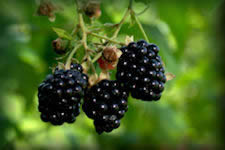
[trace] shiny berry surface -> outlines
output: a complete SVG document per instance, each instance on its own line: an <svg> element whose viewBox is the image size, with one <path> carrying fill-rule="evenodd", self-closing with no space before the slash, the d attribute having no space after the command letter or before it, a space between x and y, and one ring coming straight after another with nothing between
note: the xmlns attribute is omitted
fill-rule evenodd
<svg viewBox="0 0 225 150"><path fill-rule="evenodd" d="M94 121L95 128L97 133L101 134L103 132L110 132L114 129L118 128L120 125L120 120L125 114L125 113L128 109L127 101L128 93L122 84L116 81L102 80L97 84L92 87L88 90L87 91L84 98L83 110L89 118L93 119Z"/></svg>
<svg viewBox="0 0 225 150"><path fill-rule="evenodd" d="M73 123L76 119L76 116L78 116L80 112L80 101L83 96L86 89L88 85L88 79L86 75L82 73L82 69L81 65L77 64L72 64L71 67L73 69L69 70L58 69L52 74L48 75L44 81L39 85L38 92L38 96L39 104L38 108L41 113L41 119L45 122L49 122L54 125L61 125L65 122L69 123Z"/></svg>
<svg viewBox="0 0 225 150"><path fill-rule="evenodd" d="M161 97L162 93L164 90L164 85L166 82L165 70L163 66L163 63L159 54L160 49L157 45L148 43L144 40L141 40L137 42L132 42L127 46L120 48L123 53L120 58L117 67L117 72L116 77L119 82L125 84L131 93L132 97L142 100L146 101L159 100Z"/></svg>

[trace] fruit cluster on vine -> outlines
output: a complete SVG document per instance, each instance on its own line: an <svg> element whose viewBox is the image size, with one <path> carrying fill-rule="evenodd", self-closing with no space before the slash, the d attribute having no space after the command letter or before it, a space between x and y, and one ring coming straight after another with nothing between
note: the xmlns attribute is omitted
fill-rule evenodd
<svg viewBox="0 0 225 150"><path fill-rule="evenodd" d="M55 29L59 37L51 43L56 54L62 55L61 60L65 59L65 63L60 63L53 69L53 73L48 75L44 81L39 85L38 92L38 98L39 102L38 109L41 114L41 119L45 122L49 122L54 125L61 125L66 122L69 123L74 123L80 112L81 107L88 118L92 119L97 133L110 132L120 126L121 120L125 115L128 110L128 99L131 97L144 101L156 101L161 98L167 78L166 77L162 59L159 55L159 46L148 42L148 38L136 16L130 4L121 22L110 26L115 30L112 38L92 31L84 21L83 14L85 14L91 19L100 17L100 3L92 2L86 4L79 8L81 4L76 0L78 14L78 23L72 33L68 34L61 30ZM116 40L122 25L130 14L134 17L145 39L134 42L130 39L125 40L127 44ZM85 54L80 62L74 55L82 49ZM99 43L87 41L90 35L100 39ZM110 80L110 75L109 70L113 70L116 72L115 80ZM101 69L100 73L96 72L96 67ZM77 34L81 35L80 39L75 38ZM97 27L96 31L100 30Z"/></svg>

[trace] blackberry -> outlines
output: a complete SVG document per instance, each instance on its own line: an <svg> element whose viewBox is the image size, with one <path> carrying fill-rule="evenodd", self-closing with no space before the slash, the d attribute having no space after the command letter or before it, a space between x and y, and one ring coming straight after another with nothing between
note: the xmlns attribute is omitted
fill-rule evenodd
<svg viewBox="0 0 225 150"><path fill-rule="evenodd" d="M83 67L79 64L71 63L71 64L70 68L73 69L74 69L80 72L83 72Z"/></svg>
<svg viewBox="0 0 225 150"><path fill-rule="evenodd" d="M38 108L41 113L41 119L45 122L49 122L53 124L54 125L61 125L65 122L69 123L73 123L80 112L79 107L80 109L80 101L81 99L84 95L85 90L88 85L88 77L84 74L80 71L82 71L82 67L80 65L76 64L72 64L71 66L76 66L75 69L66 70L60 69L56 69L54 73L47 76L45 80L39 85L38 92L39 104Z"/></svg>
<svg viewBox="0 0 225 150"><path fill-rule="evenodd" d="M128 93L123 86L123 85L116 81L102 80L97 84L92 87L88 90L87 91L84 98L84 103L82 107L84 112L85 112L88 117L94 120L94 123L96 130L97 133L100 134L103 132L110 132L114 129L118 128L120 125L120 120L128 109L127 101L128 95Z"/></svg>
<svg viewBox="0 0 225 150"><path fill-rule="evenodd" d="M164 89L164 85L166 82L165 70L163 66L163 63L160 56L159 55L159 48L154 44L150 44L143 40L139 40L141 41L131 43L127 46L120 48L123 53L120 58L117 67L117 72L116 77L119 82L126 84L131 93L132 97L146 101L159 100Z"/></svg>

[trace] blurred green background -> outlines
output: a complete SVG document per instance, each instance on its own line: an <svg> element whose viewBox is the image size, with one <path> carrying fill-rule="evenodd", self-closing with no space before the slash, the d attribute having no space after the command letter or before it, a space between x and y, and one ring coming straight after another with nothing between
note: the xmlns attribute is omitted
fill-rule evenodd
<svg viewBox="0 0 225 150"><path fill-rule="evenodd" d="M219 38L216 33L220 33L217 27L219 23L223 0L172 0L168 1L152 0L149 8L140 18L151 42L158 44L161 49L160 53L166 65L166 71L175 74L176 78L166 84L166 89L161 100L157 102L142 102L129 98L129 109L122 121L121 127L111 133L99 135L95 132L92 120L88 119L82 112L73 125L64 124L58 128L42 122L39 117L40 114L37 109L37 88L39 84L51 70L48 68L57 62L50 42L58 37L53 31L51 27L57 27L72 31L76 16L75 6L72 0L54 0L63 10L56 14L56 22L49 22L48 18L36 15L39 0L9 0L0 2L0 27L1 31L0 40L0 149L69 149L145 149L172 150L207 150L224 149L224 140L223 130L225 114L222 99L224 79L218 70L223 70L217 66L219 58L224 59L219 53ZM128 0L102 0L102 15L98 21L104 23L109 22L118 23L122 17L128 4ZM128 20L122 28L119 38L124 39L125 35L134 35L136 41L143 38L136 25L130 26ZM139 0L134 3L135 12L141 12L147 5L141 2L148 2L148 0Z"/></svg>

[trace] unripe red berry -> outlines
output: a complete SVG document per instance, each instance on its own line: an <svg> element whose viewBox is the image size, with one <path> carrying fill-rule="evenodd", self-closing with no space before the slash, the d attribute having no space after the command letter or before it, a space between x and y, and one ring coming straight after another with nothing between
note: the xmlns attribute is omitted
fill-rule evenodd
<svg viewBox="0 0 225 150"><path fill-rule="evenodd" d="M98 62L101 69L105 70L109 70L114 69L118 60L119 56L118 52L119 53L120 51L115 47L110 46L112 47L107 47L103 50L102 57L99 58Z"/></svg>

